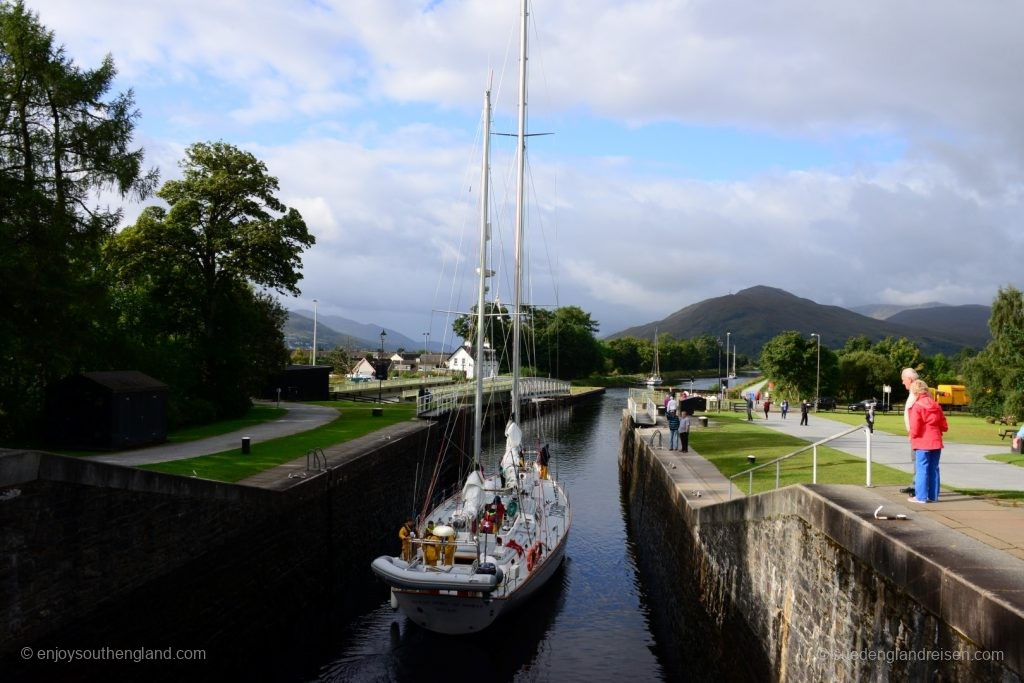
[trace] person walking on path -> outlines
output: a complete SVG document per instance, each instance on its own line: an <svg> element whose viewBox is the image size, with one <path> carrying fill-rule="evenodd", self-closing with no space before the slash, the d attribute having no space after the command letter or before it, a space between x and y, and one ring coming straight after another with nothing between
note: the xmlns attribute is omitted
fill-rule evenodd
<svg viewBox="0 0 1024 683"><path fill-rule="evenodd" d="M667 412L666 417L670 434L669 445L669 450L674 451L679 437L680 419L675 410L669 412Z"/></svg>
<svg viewBox="0 0 1024 683"><path fill-rule="evenodd" d="M808 421L809 405L806 399L802 400L800 408L801 412L801 416L800 425L808 425Z"/></svg>
<svg viewBox="0 0 1024 683"><path fill-rule="evenodd" d="M788 400L784 399L780 404L780 410L781 418L786 419L789 407Z"/></svg>
<svg viewBox="0 0 1024 683"><path fill-rule="evenodd" d="M753 421L752 413L753 407L753 400L752 396L748 393L746 403L747 421Z"/></svg>
<svg viewBox="0 0 1024 683"><path fill-rule="evenodd" d="M682 411L682 416L680 420L679 432L680 442L680 452L688 452L688 439L691 421L687 411Z"/></svg>
<svg viewBox="0 0 1024 683"><path fill-rule="evenodd" d="M770 399L766 398L763 405L765 417L766 421L769 416L770 407L771 403Z"/></svg>
<svg viewBox="0 0 1024 683"><path fill-rule="evenodd" d="M912 383L920 378L918 374L913 368L906 367L901 372L901 381L908 392L908 396L904 405L903 417L906 430L909 436L910 428L910 422L909 411L915 401L916 397L911 388ZM914 493L916 489L916 475L912 480L911 485L900 490L902 493ZM911 446L911 463L916 466L916 456L914 448Z"/></svg>
<svg viewBox="0 0 1024 683"><path fill-rule="evenodd" d="M930 397L927 384L919 379L912 382L911 391L915 396L909 415L910 428L909 432L911 445L915 450L916 457L915 474L915 495L909 498L909 502L918 503L937 502L940 484L939 461L943 445L942 434L948 430L948 424L941 407Z"/></svg>

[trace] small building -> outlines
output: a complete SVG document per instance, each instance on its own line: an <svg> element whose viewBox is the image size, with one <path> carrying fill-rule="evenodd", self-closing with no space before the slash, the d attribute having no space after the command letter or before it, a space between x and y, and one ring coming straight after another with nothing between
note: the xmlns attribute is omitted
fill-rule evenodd
<svg viewBox="0 0 1024 683"><path fill-rule="evenodd" d="M165 442L167 437L167 385L139 371L102 371L83 373L67 377L51 385L47 390L46 410L47 440L57 446L74 449L124 449Z"/></svg>
<svg viewBox="0 0 1024 683"><path fill-rule="evenodd" d="M464 373L467 379L474 379L476 375L476 360L470 344L466 344L450 355L445 363L450 370ZM483 366L480 373L482 377L487 378L497 376L499 367L495 351L485 344L484 351Z"/></svg>
<svg viewBox="0 0 1024 683"><path fill-rule="evenodd" d="M376 379L376 368L375 364L381 361L386 364L391 365L388 359L374 359L361 358L353 368L350 378L358 381Z"/></svg>
<svg viewBox="0 0 1024 683"><path fill-rule="evenodd" d="M278 398L277 390L280 390L280 400L299 401L330 400L330 389L329 378L333 367L329 365L289 365L280 373L271 379L268 386L263 390L263 398L274 400Z"/></svg>

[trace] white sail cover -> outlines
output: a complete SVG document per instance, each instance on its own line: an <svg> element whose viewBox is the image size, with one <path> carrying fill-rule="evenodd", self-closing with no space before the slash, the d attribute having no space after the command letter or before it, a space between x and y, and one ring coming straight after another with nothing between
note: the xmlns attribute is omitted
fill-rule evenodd
<svg viewBox="0 0 1024 683"><path fill-rule="evenodd" d="M474 470L468 475L462 490L463 503L461 516L467 521L475 518L484 503L484 481L482 476L478 470Z"/></svg>
<svg viewBox="0 0 1024 683"><path fill-rule="evenodd" d="M501 461L501 466L506 486L511 486L517 479L517 466L521 450L522 434L521 430L515 422L510 420L507 425L505 430L506 442L505 451Z"/></svg>

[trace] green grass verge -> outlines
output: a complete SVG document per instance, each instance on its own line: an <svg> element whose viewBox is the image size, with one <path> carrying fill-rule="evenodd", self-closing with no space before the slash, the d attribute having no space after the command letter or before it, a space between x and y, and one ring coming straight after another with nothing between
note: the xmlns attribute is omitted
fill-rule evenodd
<svg viewBox="0 0 1024 683"><path fill-rule="evenodd" d="M1015 465L1020 467L1024 467L1024 455L1020 454L1010 453L1008 454L996 454L985 456L986 459Z"/></svg>
<svg viewBox="0 0 1024 683"><path fill-rule="evenodd" d="M305 432L254 444L250 455L242 455L239 448L215 454L144 466L140 468L167 473L188 476L195 475L202 478L228 482L235 482L272 467L303 457L311 448L324 448L348 441L388 426L411 419L415 416L415 405L411 403L385 404L381 417L374 417L370 414L374 404L362 402L328 401L315 403L340 409L342 413L340 417L328 424Z"/></svg>
<svg viewBox="0 0 1024 683"><path fill-rule="evenodd" d="M750 469L747 454L756 455L756 464L765 463L808 445L808 442L747 421L744 414L711 413L713 419L708 428L693 428L690 433L690 440L695 449L728 477ZM865 459L823 446L818 448L818 483L864 485L866 481ZM812 482L812 454L809 450L780 463L779 486ZM877 485L906 484L908 474L886 466L872 464L872 483ZM753 493L775 489L776 468L773 464L754 473ZM746 493L749 483L747 477L735 479L736 486Z"/></svg>
<svg viewBox="0 0 1024 683"><path fill-rule="evenodd" d="M984 418L962 413L946 413L949 429L943 439L959 443L982 445L1001 445L1009 447L1009 439L1000 439L998 433L1008 427L986 423ZM902 411L876 415L875 428L893 434L906 435ZM823 411L818 414L822 417L853 425L865 424L864 414L859 412L851 413L841 408L833 412Z"/></svg>

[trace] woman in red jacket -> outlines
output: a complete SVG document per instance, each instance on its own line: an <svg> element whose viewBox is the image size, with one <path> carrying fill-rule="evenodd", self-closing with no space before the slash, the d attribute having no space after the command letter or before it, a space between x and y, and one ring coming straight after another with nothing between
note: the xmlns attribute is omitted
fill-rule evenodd
<svg viewBox="0 0 1024 683"><path fill-rule="evenodd" d="M931 397L926 383L919 379L911 382L910 391L917 396L909 411L909 429L910 443L915 452L916 461L915 482L915 495L907 500L916 503L936 502L938 498L940 481L939 470L939 460L943 446L942 433L948 431L948 425L941 407Z"/></svg>

